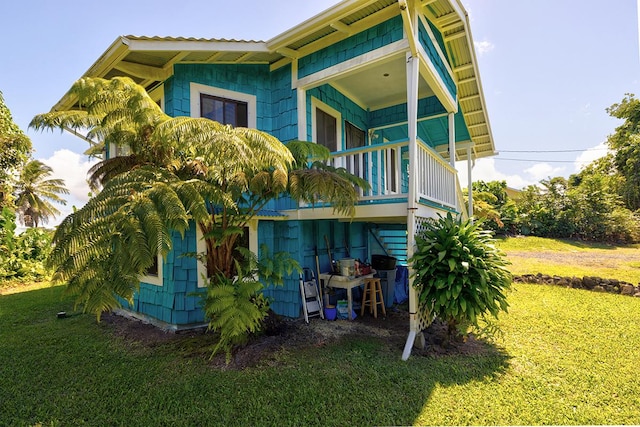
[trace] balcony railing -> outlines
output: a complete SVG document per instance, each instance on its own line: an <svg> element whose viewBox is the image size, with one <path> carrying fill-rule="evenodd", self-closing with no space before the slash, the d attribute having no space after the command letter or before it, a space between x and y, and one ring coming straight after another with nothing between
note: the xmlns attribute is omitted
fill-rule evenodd
<svg viewBox="0 0 640 427"><path fill-rule="evenodd" d="M409 153L407 140L367 146L335 153L331 159L331 164L336 167L344 167L351 173L365 180L370 183L371 189L360 189L360 197L362 201L404 199L408 196L409 173ZM455 209L457 204L456 179L456 171L446 161L424 142L419 140L416 161L417 187L418 199L434 202Z"/></svg>

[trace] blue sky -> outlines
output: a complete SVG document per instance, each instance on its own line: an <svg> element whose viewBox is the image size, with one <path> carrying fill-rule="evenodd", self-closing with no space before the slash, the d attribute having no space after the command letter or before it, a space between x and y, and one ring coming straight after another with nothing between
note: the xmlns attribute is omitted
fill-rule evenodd
<svg viewBox="0 0 640 427"><path fill-rule="evenodd" d="M478 161L473 172L474 179L505 179L510 186L519 188L548 177L573 174L584 161L605 153L602 144L619 123L607 115L605 108L622 99L626 92L640 94L640 71L637 3L633 0L594 1L561 0L462 0L470 16L486 102L498 156ZM179 3L162 0L113 0L107 4L74 0L32 0L11 2L3 7L0 37L3 41L0 68L0 89L15 121L32 138L36 157L51 165L59 176L65 179L72 193L66 211L87 201L87 190L84 182L89 163L81 154L87 147L84 141L66 134L35 132L26 128L33 116L49 110L67 90L120 35L173 36L259 40L266 40L332 6L336 0L245 0L236 2L185 0ZM600 149L567 153L507 153L506 150L582 150L596 147ZM466 165L460 163L461 182L466 183ZM533 159L523 163L506 159Z"/></svg>

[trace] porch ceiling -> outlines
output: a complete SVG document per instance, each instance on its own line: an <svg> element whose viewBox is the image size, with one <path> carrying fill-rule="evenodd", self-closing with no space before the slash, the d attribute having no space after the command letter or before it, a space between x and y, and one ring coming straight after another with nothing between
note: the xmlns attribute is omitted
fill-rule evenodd
<svg viewBox="0 0 640 427"><path fill-rule="evenodd" d="M110 78L117 76L127 76L143 86L151 93L173 74L174 65L179 63L198 64L231 63L254 64L266 64L275 69L326 46L347 38L373 25L387 20L400 13L397 0L344 0L328 10L267 41L248 41L228 39L202 39L178 37L150 37L128 36L118 37L114 42L83 76ZM458 101L471 136L475 158L495 155L495 149L485 104L467 14L459 0L415 0L415 4L434 24L442 34L446 52L452 63L453 76L458 85ZM406 93L406 78L404 54L392 60L341 76L330 82L363 106L372 109L403 101ZM74 108L77 100L67 93L52 109L59 110ZM434 95L422 80L420 84L420 97ZM464 151L459 153L460 159L465 156Z"/></svg>
<svg viewBox="0 0 640 427"><path fill-rule="evenodd" d="M361 70L342 76L331 82L332 86L346 94L363 108L374 110L406 102L406 57L402 55L394 59L373 65ZM420 83L419 98L434 96L434 94L422 77Z"/></svg>

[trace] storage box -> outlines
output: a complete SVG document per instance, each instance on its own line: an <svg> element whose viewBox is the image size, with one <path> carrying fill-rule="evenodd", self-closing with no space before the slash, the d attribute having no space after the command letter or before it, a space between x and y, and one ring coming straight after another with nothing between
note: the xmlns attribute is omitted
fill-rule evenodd
<svg viewBox="0 0 640 427"><path fill-rule="evenodd" d="M372 267L377 270L392 270L396 268L397 258L385 255L375 254L372 257Z"/></svg>

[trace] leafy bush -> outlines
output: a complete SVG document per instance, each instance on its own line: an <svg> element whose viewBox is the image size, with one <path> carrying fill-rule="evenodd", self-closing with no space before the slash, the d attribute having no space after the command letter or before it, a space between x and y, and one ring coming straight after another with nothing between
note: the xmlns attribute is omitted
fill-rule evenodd
<svg viewBox="0 0 640 427"><path fill-rule="evenodd" d="M237 249L243 262L235 261L236 276L229 278L220 273L211 277L206 293L203 297L203 303L205 314L209 320L209 329L220 333L220 337L212 355L221 350L225 350L227 363L229 363L234 346L245 344L251 334L261 332L263 325L263 321L268 315L270 302L262 293L264 286L260 279L266 283L277 286L283 284L285 275L289 275L296 271L301 271L298 263L287 253L281 252L270 255L266 245L262 245L261 250L262 256L260 260L249 250L239 247Z"/></svg>
<svg viewBox="0 0 640 427"><path fill-rule="evenodd" d="M482 229L479 222L475 224L469 220L462 221L449 214L426 224L425 230L416 236L417 249L410 261L414 270L413 285L419 293L419 309L424 313L426 318L436 316L447 323L450 337L464 337L472 328L480 330L479 320L490 321L487 315L497 318L499 311L507 311L508 305L505 293L510 287L512 277L506 267L508 263L501 252L496 248L491 232Z"/></svg>
<svg viewBox="0 0 640 427"><path fill-rule="evenodd" d="M20 235L16 235L15 213L5 206L0 215L0 280L18 279L23 280L37 280L45 278L49 273L45 266L45 261L51 251L52 232L41 228L29 228Z"/></svg>

